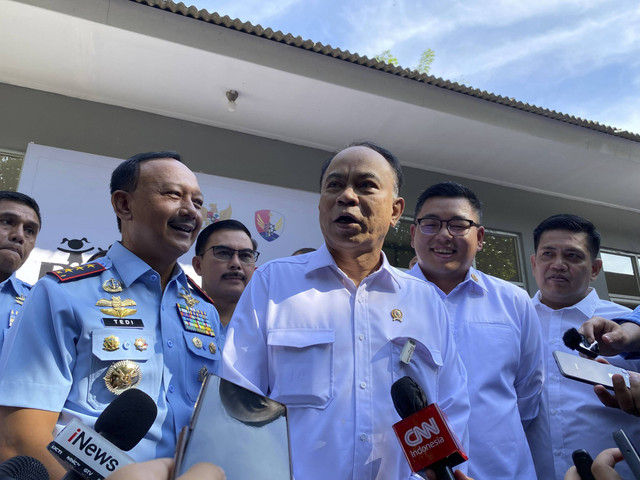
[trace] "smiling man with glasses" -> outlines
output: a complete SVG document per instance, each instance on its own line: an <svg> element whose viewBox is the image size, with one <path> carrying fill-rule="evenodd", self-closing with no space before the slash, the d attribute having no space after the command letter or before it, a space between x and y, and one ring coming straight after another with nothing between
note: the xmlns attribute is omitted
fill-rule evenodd
<svg viewBox="0 0 640 480"><path fill-rule="evenodd" d="M237 220L230 219L216 222L208 226L200 233L196 242L196 255L192 260L192 264L197 274L202 277L202 288L213 300L220 317L221 327L221 342L225 337L227 327L240 297L255 270L255 264L259 256L257 250L257 242L252 237L246 226Z"/></svg>
<svg viewBox="0 0 640 480"><path fill-rule="evenodd" d="M469 423L469 476L479 479L537 479L524 428L537 416L542 388L543 364L541 332L536 313L526 292L514 285L476 270L473 266L476 253L483 248L482 204L472 190L451 181L429 186L418 199L415 214L415 223L411 227L411 243L419 260L409 273L432 284L447 307L459 353L467 370L471 411Z"/></svg>

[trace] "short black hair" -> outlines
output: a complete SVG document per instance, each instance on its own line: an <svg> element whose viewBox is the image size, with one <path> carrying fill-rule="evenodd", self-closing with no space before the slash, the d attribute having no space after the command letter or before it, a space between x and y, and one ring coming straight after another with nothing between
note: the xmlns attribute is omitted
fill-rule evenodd
<svg viewBox="0 0 640 480"><path fill-rule="evenodd" d="M247 234L252 243L253 250L257 250L257 241L252 237L250 232L246 226L242 222L232 219L227 219L218 221L209 225L200 232L197 238L196 243L195 252L197 256L201 256L205 253L204 249L209 237L215 232L223 230L231 230L242 231Z"/></svg>
<svg viewBox="0 0 640 480"><path fill-rule="evenodd" d="M42 226L42 220L39 206L35 199L25 194L18 192L4 190L0 190L0 200L7 200L23 204L31 208L35 212L38 219L40 230Z"/></svg>
<svg viewBox="0 0 640 480"><path fill-rule="evenodd" d="M481 202L475 193L469 188L456 182L448 181L432 185L425 190L418 198L414 214L414 220L417 220L417 217L424 204L428 199L438 197L461 198L467 199L477 215L479 223L482 223L483 211L483 207Z"/></svg>
<svg viewBox="0 0 640 480"><path fill-rule="evenodd" d="M112 194L119 190L128 192L132 192L136 190L139 177L140 168L140 164L146 161L157 159L169 158L174 159L182 163L180 154L174 151L159 151L155 152L147 152L137 154L120 163L112 173L110 184L110 193ZM118 216L117 221L118 228L121 232L121 221Z"/></svg>
<svg viewBox="0 0 640 480"><path fill-rule="evenodd" d="M537 252L541 236L545 231L556 230L562 230L577 233L585 233L587 237L587 246L593 260L595 260L599 252L601 240L601 236L593 223L586 219L577 215L569 214L556 214L542 221L535 229L533 233L534 241L534 251Z"/></svg>
<svg viewBox="0 0 640 480"><path fill-rule="evenodd" d="M393 169L395 178L394 191L396 197L400 195L400 191L404 182L404 178L401 165L397 157L385 148L370 141L360 141L351 143L344 147L334 152L331 157L324 162L322 166L320 180L320 188L322 188L322 181L327 170L330 164L337 154L351 147L356 147L360 146L368 148L378 153L385 158L392 168Z"/></svg>

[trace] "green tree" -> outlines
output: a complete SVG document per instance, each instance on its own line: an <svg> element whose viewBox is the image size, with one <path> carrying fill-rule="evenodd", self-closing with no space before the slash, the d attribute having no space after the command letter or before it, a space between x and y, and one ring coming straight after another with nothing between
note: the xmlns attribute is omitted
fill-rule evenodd
<svg viewBox="0 0 640 480"><path fill-rule="evenodd" d="M412 69L424 74L429 74L431 65L435 59L435 53L432 49L428 48L421 55L420 60L417 66L410 69ZM384 62L391 65L396 66L400 66L397 57L395 57L389 49L379 54L374 57L377 61Z"/></svg>
<svg viewBox="0 0 640 480"><path fill-rule="evenodd" d="M16 191L18 186L22 165L23 157L8 154L0 152L0 190L5 190Z"/></svg>

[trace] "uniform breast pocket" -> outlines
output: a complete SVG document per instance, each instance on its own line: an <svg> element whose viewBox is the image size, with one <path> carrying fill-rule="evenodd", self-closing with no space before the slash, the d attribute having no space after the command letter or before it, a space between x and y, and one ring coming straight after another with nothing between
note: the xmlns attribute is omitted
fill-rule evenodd
<svg viewBox="0 0 640 480"><path fill-rule="evenodd" d="M271 397L275 400L290 406L325 409L333 397L334 365L333 353L334 355L335 332L331 329L277 329L268 331L269 366L273 381L271 388Z"/></svg>
<svg viewBox="0 0 640 480"><path fill-rule="evenodd" d="M107 329L92 330L91 335L92 354L91 359L91 371L89 377L87 401L93 408L104 409L118 395L129 388L137 388L148 394L153 398L157 398L160 385L159 377L161 373L151 365L154 337L152 332L135 329Z"/></svg>
<svg viewBox="0 0 640 480"><path fill-rule="evenodd" d="M405 376L409 376L419 384L426 392L429 398L434 399L437 393L433 391L429 392L437 385L437 376L442 365L442 359L441 352L433 348L429 348L418 340L407 337L396 337L391 340L391 364L390 368L393 382ZM410 339L416 347L406 346ZM412 354L408 354L412 349Z"/></svg>
<svg viewBox="0 0 640 480"><path fill-rule="evenodd" d="M187 395L190 400L195 402L200 392L202 382L208 373L217 373L217 369L221 354L219 346L215 337L188 331L184 331L183 336L188 353L187 358L185 363L184 378Z"/></svg>

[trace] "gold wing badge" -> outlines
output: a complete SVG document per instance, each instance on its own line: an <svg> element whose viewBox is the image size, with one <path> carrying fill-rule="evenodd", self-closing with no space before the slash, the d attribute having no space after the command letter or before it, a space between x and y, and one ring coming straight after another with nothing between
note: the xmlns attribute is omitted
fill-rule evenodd
<svg viewBox="0 0 640 480"><path fill-rule="evenodd" d="M109 308L101 308L100 311L107 315L123 318L135 314L138 309L128 308L137 305L135 301L131 299L127 299L121 300L121 297L113 295L111 300L103 299L98 300L95 306L104 307L111 307Z"/></svg>

